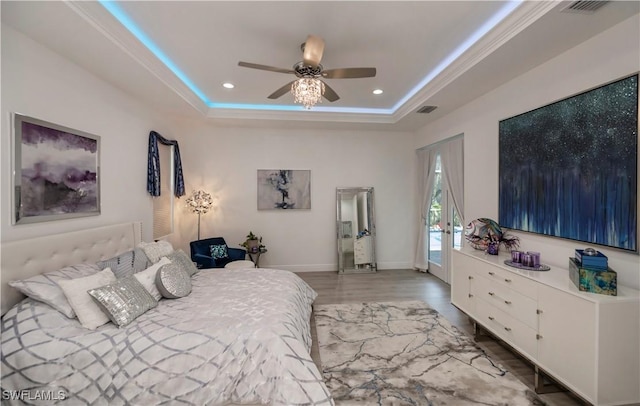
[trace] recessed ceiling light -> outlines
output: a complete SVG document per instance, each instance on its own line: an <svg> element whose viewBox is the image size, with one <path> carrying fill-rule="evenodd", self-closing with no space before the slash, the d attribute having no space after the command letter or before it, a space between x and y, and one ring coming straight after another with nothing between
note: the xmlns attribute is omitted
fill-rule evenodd
<svg viewBox="0 0 640 406"><path fill-rule="evenodd" d="M383 90L381 89L375 89L374 91L373 89L373 94L378 95L382 94L383 92Z"/></svg>
<svg viewBox="0 0 640 406"><path fill-rule="evenodd" d="M233 89L235 87L234 84L227 82L225 83L223 83L223 87L224 87L228 89Z"/></svg>
<svg viewBox="0 0 640 406"><path fill-rule="evenodd" d="M224 109L298 111L303 110L302 106L263 104L221 103L211 101L194 83L151 39L124 11L115 1L107 0L98 0L98 2L140 41L197 96L201 99L206 106L211 109L219 108ZM496 26L522 4L526 0L511 0L505 2L501 9L488 20L476 31L443 60L413 88L392 107L385 109L356 108L340 107L316 107L317 111L346 113L377 114L390 115L394 113L412 97L414 96L440 73L488 32Z"/></svg>

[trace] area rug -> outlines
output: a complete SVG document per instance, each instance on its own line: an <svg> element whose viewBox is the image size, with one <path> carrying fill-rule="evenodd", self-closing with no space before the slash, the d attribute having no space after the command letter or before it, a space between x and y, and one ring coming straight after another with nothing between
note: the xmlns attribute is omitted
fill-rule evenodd
<svg viewBox="0 0 640 406"><path fill-rule="evenodd" d="M457 406L472 405L545 405L540 399L520 381L499 365L495 363L474 343L472 338L457 329L436 311L419 301L404 302L366 303L314 306L320 357L324 379L337 405L453 405Z"/></svg>

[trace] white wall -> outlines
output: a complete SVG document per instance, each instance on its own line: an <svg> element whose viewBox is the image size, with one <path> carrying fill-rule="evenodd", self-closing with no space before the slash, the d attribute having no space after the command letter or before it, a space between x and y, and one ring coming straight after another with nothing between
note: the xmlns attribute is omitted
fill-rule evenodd
<svg viewBox="0 0 640 406"><path fill-rule="evenodd" d="M420 130L416 135L415 148L419 148L437 141L464 132L465 164L465 223L480 217L498 218L498 124L499 120L525 112L639 71L640 67L640 19L635 16L496 89ZM543 262L556 266L568 267L568 257L573 256L574 249L584 247L584 243L540 236L524 233L513 233L521 237L521 248L542 252ZM640 259L637 255L599 247L609 258L609 265L617 271L619 284L640 288Z"/></svg>
<svg viewBox="0 0 640 406"><path fill-rule="evenodd" d="M1 241L7 241L46 235L127 221L141 220L143 224L143 238L148 241L151 237L152 202L146 191L147 142L149 131L155 129L162 133L159 117L124 93L20 33L3 24L2 29L1 111L0 201ZM97 135L101 136L100 167L101 197L101 212L99 216L31 224L12 225L11 220L12 157L11 146L13 134L9 117L16 112Z"/></svg>
<svg viewBox="0 0 640 406"><path fill-rule="evenodd" d="M186 135L179 138L188 196L193 190L201 188L212 194L216 200L216 209L202 217L201 237L223 236L230 247L237 247L250 230L262 237L269 252L260 259L260 265L298 271L337 270L336 212L335 187L375 187L375 214L378 236L377 243L379 267L388 269L409 268L412 251L411 233L413 190L413 134L365 131L306 130L294 129L217 128L211 122L182 122L180 133ZM258 169L311 169L311 210L257 210L257 189L256 178ZM183 202L178 203L177 214L178 231L172 240L187 251L189 241L197 239L197 215L190 213Z"/></svg>
<svg viewBox="0 0 640 406"><path fill-rule="evenodd" d="M217 200L215 210L202 218L202 236L225 236L230 246L238 246L250 229L263 236L269 251L261 260L261 265L297 270L337 270L335 187L345 186L373 186L376 190L376 212L380 268L409 268L412 249L410 241L413 167L412 134L408 133L273 129L218 128L205 119L199 121L162 117L121 91L4 24L2 30L2 131L0 216L2 242L126 221L143 220L143 239L151 240L152 204L146 190L147 143L149 130L154 129L166 137L179 140L188 192L200 187L212 193ZM101 216L22 225L11 225L11 145L13 133L9 118L13 111L101 136ZM310 169L312 178L312 209L298 211L257 211L256 169ZM183 199L178 200L176 208L176 232L168 240L188 252L188 243L196 238L197 216L186 210Z"/></svg>

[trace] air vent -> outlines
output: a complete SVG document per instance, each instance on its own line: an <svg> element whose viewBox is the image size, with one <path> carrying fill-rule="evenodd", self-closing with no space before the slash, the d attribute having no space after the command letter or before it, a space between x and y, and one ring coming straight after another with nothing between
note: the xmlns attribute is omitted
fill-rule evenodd
<svg viewBox="0 0 640 406"><path fill-rule="evenodd" d="M579 0L569 4L569 5L560 11L564 12L575 13L590 14L594 13L610 1L595 1L583 0Z"/></svg>
<svg viewBox="0 0 640 406"><path fill-rule="evenodd" d="M437 109L437 106L424 106L417 110L417 113L421 113L426 114L430 113L436 109Z"/></svg>

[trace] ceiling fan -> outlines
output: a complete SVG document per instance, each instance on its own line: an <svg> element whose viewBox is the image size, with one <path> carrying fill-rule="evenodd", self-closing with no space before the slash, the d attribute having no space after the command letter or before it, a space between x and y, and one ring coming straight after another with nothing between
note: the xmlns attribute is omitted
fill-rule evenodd
<svg viewBox="0 0 640 406"><path fill-rule="evenodd" d="M316 79L323 85L323 92L322 96L331 102L337 101L340 97L333 89L320 79L341 79L376 77L376 68L370 67L342 68L324 70L326 69L320 64L322 58L325 44L323 39L314 35L309 35L306 41L300 46L303 53L303 60L295 64L292 69L287 69L240 61L238 65L243 67L295 75L299 78L286 84L268 96L269 99L276 99L288 92L299 79L308 78Z"/></svg>

